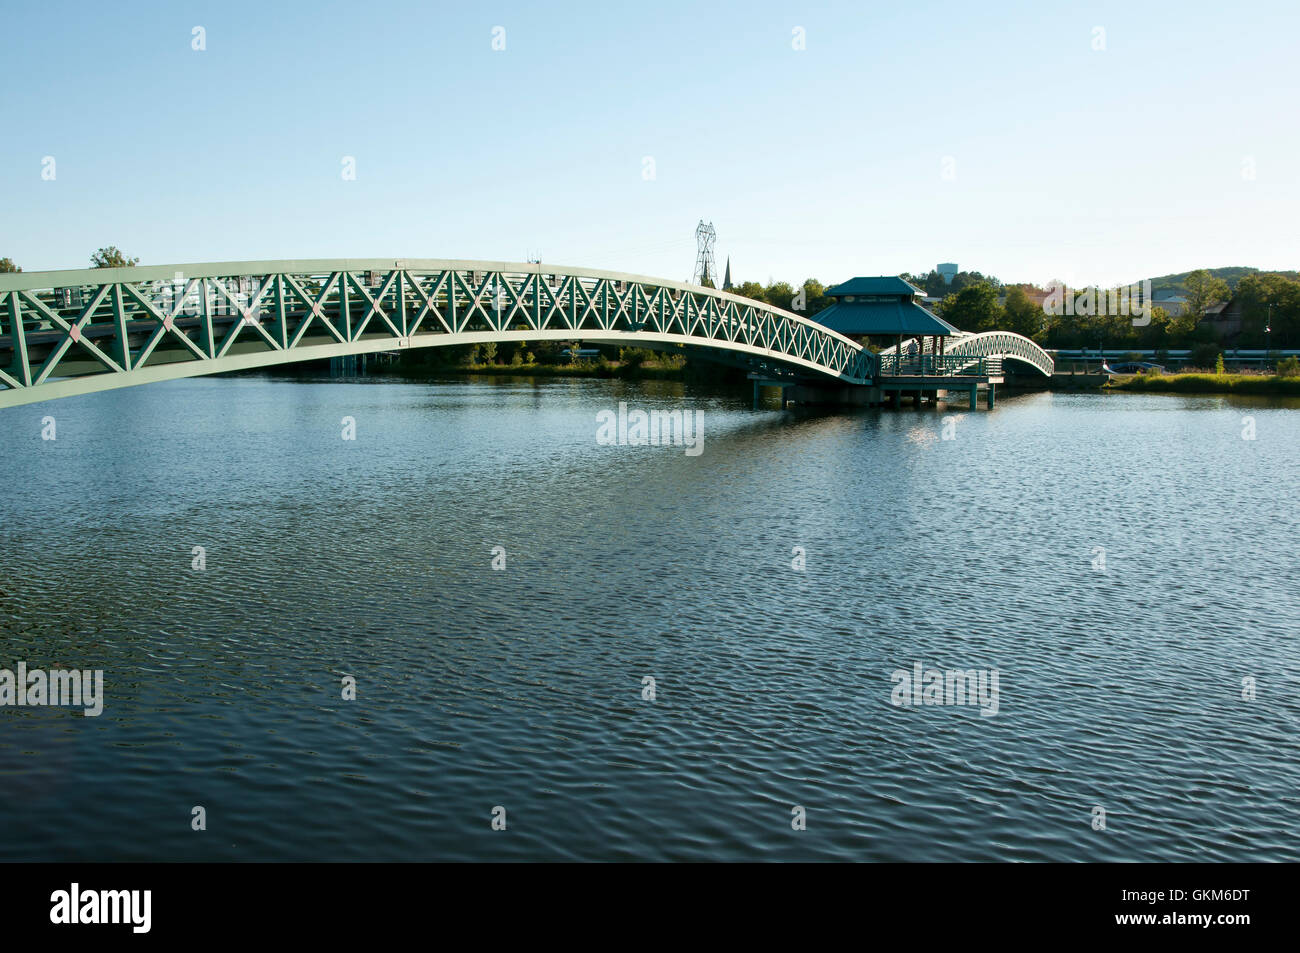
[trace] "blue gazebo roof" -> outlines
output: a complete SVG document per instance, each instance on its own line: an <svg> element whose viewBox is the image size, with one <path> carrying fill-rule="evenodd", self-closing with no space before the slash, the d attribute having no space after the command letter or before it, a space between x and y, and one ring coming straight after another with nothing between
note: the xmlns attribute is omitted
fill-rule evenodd
<svg viewBox="0 0 1300 953"><path fill-rule="evenodd" d="M812 316L814 321L845 335L918 336L950 336L960 333L958 329L916 303L915 297L925 295L923 290L898 276L878 276L874 277L856 277L827 289L825 294L837 299L835 304Z"/></svg>
<svg viewBox="0 0 1300 953"><path fill-rule="evenodd" d="M924 295L924 291L899 276L879 276L877 277L856 277L825 290L825 294L836 297L851 295L903 295L907 296Z"/></svg>
<svg viewBox="0 0 1300 953"><path fill-rule="evenodd" d="M891 301L839 302L812 316L812 320L842 334L855 335L951 336L960 333L958 329L914 302L900 299Z"/></svg>

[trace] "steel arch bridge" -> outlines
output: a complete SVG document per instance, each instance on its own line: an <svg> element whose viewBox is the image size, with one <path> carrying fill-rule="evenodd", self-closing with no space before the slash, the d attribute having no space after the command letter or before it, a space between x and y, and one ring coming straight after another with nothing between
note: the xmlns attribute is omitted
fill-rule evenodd
<svg viewBox="0 0 1300 953"><path fill-rule="evenodd" d="M873 383L880 364L871 350L807 318L722 291L628 274L530 263L388 259L221 263L0 274L0 407L170 379L399 349L520 340L575 340L663 349L679 345L702 350L703 357L747 367L766 376L860 385Z"/></svg>
<svg viewBox="0 0 1300 953"><path fill-rule="evenodd" d="M1033 367L1049 378L1054 372L1054 359L1031 339L1015 333L1004 331L990 331L977 333L962 332L944 340L942 358L944 363L950 366L960 364L964 358L970 358L971 365L990 359L1000 362L1009 359L1020 361ZM919 350L914 342L904 346L902 359L933 354L930 339L926 339ZM897 346L881 351L881 356L888 364L888 356L897 355Z"/></svg>

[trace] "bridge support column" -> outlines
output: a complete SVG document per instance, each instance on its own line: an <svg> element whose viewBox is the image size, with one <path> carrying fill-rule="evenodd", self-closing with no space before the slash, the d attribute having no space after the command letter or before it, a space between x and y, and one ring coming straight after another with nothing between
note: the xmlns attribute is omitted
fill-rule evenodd
<svg viewBox="0 0 1300 953"><path fill-rule="evenodd" d="M753 384L752 409L758 410L760 400L760 387L765 386L776 387L780 389L780 403L782 410L786 409L788 401L787 391L798 386L795 382L786 380L774 380L757 377L751 377Z"/></svg>
<svg viewBox="0 0 1300 953"><path fill-rule="evenodd" d="M987 408L991 410L994 408L995 402L995 385L991 380L988 385L987 394Z"/></svg>

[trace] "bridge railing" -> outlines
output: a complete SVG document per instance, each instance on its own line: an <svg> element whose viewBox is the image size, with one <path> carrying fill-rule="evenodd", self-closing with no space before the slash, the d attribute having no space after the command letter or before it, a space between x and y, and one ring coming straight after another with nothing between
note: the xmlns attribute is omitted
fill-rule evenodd
<svg viewBox="0 0 1300 953"><path fill-rule="evenodd" d="M1052 357L1032 340L1013 332L1000 331L973 333L961 332L943 340L941 348L945 356L970 358L979 357L1001 361L1012 358L1035 367L1045 375L1050 376L1055 369ZM933 353L932 338L923 338L919 346L915 340L908 342L903 348L903 356L929 355ZM890 347L880 353L882 359L897 352L897 347ZM1001 374L1001 366L993 374Z"/></svg>
<svg viewBox="0 0 1300 953"><path fill-rule="evenodd" d="M881 377L900 376L929 377L976 376L998 376L1001 372L1001 360L997 358L971 355L938 355L927 353L905 353L900 355L893 353L882 353L878 355Z"/></svg>
<svg viewBox="0 0 1300 953"><path fill-rule="evenodd" d="M0 407L137 383L380 351L524 339L575 340L646 347L694 347L709 358L739 361L759 372L779 368L793 375L856 384L869 384L876 374L876 356L860 344L808 318L723 291L621 273L529 264L430 260L316 260L203 264L0 275Z"/></svg>

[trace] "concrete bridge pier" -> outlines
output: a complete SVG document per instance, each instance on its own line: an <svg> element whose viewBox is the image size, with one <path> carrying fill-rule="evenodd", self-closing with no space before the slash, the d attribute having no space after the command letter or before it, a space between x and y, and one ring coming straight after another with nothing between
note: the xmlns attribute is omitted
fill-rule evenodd
<svg viewBox="0 0 1300 953"><path fill-rule="evenodd" d="M979 394L982 386L984 388L986 408L992 410L995 405L995 392L996 384L991 381L984 385L976 383L970 384L966 389L969 401L969 406L971 410L976 410L979 405Z"/></svg>
<svg viewBox="0 0 1300 953"><path fill-rule="evenodd" d="M759 406L761 396L760 387L778 387L781 391L780 405L784 411L790 398L787 393L792 390L797 390L799 386L794 381L765 378L755 375L751 375L753 386L752 409L757 410Z"/></svg>
<svg viewBox="0 0 1300 953"><path fill-rule="evenodd" d="M844 406L880 406L883 402L883 394L878 386L849 385L835 386L815 386L804 383L789 385L789 398L805 405Z"/></svg>

